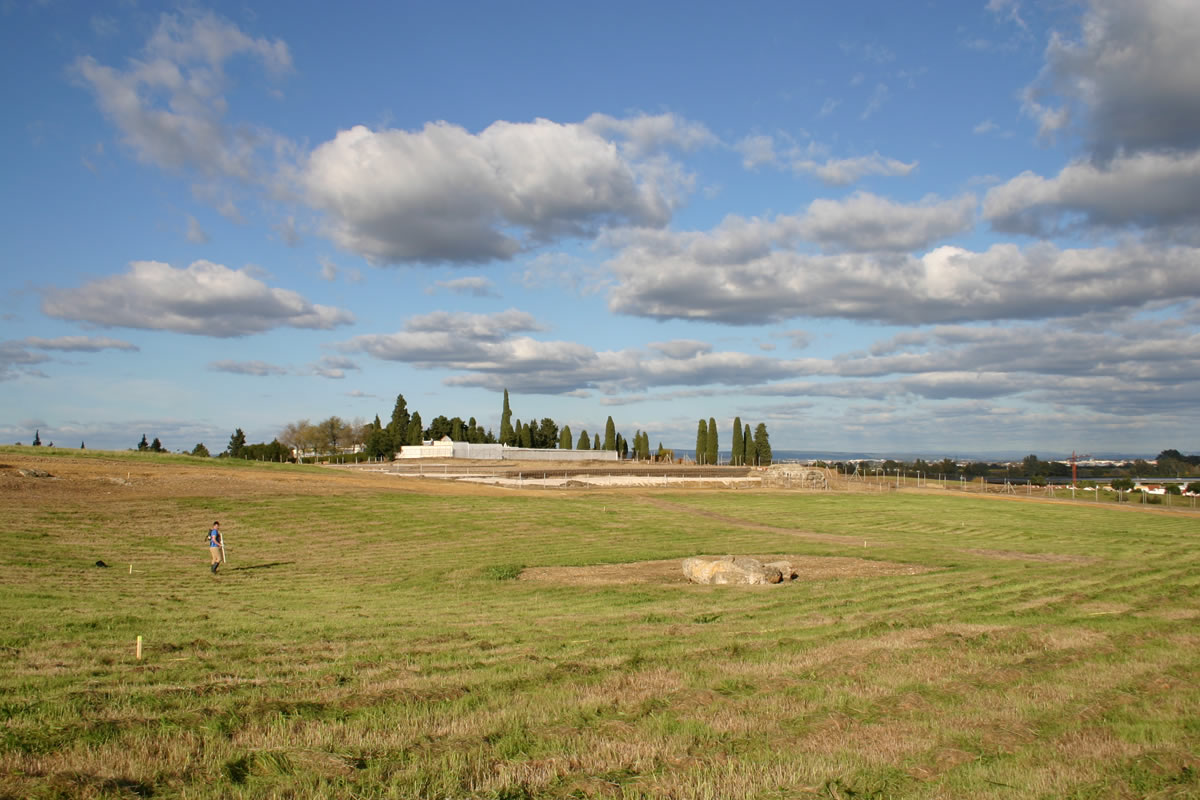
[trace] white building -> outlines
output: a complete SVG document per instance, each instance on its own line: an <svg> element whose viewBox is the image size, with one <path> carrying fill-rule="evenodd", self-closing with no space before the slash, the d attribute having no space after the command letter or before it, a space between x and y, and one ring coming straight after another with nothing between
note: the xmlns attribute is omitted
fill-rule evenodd
<svg viewBox="0 0 1200 800"><path fill-rule="evenodd" d="M570 462L593 461L619 461L619 453L609 450L569 450L510 447L502 444L476 444L454 441L445 436L437 442L426 441L419 445L403 445L396 459L455 458L497 460L525 460Z"/></svg>

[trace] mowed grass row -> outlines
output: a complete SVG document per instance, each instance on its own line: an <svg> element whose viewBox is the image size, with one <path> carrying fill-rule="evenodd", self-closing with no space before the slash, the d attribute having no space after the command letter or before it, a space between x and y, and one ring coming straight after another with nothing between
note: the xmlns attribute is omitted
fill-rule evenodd
<svg viewBox="0 0 1200 800"><path fill-rule="evenodd" d="M1189 797L1198 794L1200 599L1196 517L964 497L728 492L439 495L385 490L326 495L251 496L18 505L6 533L0 589L6 620L0 635L0 705L4 712L0 795L23 797L264 797L309 796L493 798L1044 797ZM824 580L777 587L573 586L503 579L522 566L588 565L727 553L857 556L930 568L916 574ZM223 521L231 562L216 579L209 575L203 537L214 517ZM137 635L144 636L145 658L132 657Z"/></svg>

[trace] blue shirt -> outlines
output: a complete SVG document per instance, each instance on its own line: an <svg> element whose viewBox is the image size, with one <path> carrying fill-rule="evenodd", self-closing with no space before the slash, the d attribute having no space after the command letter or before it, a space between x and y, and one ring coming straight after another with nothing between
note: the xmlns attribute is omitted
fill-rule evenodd
<svg viewBox="0 0 1200 800"><path fill-rule="evenodd" d="M209 531L209 547L219 547L221 543L221 537L219 529L215 528Z"/></svg>

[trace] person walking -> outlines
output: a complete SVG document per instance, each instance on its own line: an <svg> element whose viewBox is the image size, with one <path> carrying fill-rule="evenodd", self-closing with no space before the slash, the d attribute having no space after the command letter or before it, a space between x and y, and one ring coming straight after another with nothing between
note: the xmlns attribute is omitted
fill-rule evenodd
<svg viewBox="0 0 1200 800"><path fill-rule="evenodd" d="M208 535L208 546L210 553L211 561L211 565L210 569L213 574L216 574L221 563L221 555L222 543L218 520L214 521L213 526Z"/></svg>

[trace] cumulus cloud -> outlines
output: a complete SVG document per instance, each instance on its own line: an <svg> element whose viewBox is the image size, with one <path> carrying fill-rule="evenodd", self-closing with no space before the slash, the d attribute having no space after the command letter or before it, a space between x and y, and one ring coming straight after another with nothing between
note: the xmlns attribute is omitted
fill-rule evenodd
<svg viewBox="0 0 1200 800"><path fill-rule="evenodd" d="M702 123L688 120L674 113L655 115L640 114L632 117L621 119L595 112L584 121L583 126L603 137L622 140L622 146L631 157L640 158L668 149L675 149L688 152L718 144L720 140Z"/></svg>
<svg viewBox="0 0 1200 800"><path fill-rule="evenodd" d="M1191 153L1142 153L1117 157L1102 165L1087 161L1072 162L1053 177L1048 179L1027 171L987 192L983 205L984 216L1000 231L1045 236L1068 232L1083 226L1118 228L1132 226L1195 234L1200 224L1200 154L1199 150Z"/></svg>
<svg viewBox="0 0 1200 800"><path fill-rule="evenodd" d="M1131 243L1112 248L1062 249L1047 243L1024 248L1001 243L979 252L951 246L941 246L922 254L850 252L817 256L796 250L782 233L790 227L785 221L724 223L712 232L627 231L609 240L620 249L607 265L615 278L608 305L613 312L660 319L693 319L744 325L776 322L797 317L838 318L905 324L976 320L1035 319L1107 309L1136 308L1154 302L1200 296L1200 249Z"/></svg>
<svg viewBox="0 0 1200 800"><path fill-rule="evenodd" d="M1103 160L1120 152L1131 153L1146 150L1192 150L1200 145L1200 4L1183 0L1145 0L1139 3L1122 0L1090 0L1076 39L1055 32L1046 49L1044 70L1026 94L1027 111L1040 119L1044 132L1064 125L1073 112L1092 151ZM998 3L999 7L1015 7L1016 3ZM1056 108L1051 105L1055 97L1062 103Z"/></svg>
<svg viewBox="0 0 1200 800"><path fill-rule="evenodd" d="M291 58L285 42L251 37L229 22L210 14L162 15L140 58L131 59L123 69L104 65L91 56L80 57L74 64L74 72L93 93L101 110L113 123L141 161L172 169L191 168L209 176L220 175L249 180L259 172L254 162L259 149L278 147L280 140L272 133L249 125L231 126L224 121L228 103L224 95L226 62L237 56L248 56L260 62L274 76L290 70Z"/></svg>
<svg viewBox="0 0 1200 800"><path fill-rule="evenodd" d="M360 125L343 131L311 152L299 177L308 203L326 215L326 233L340 246L377 264L416 262L478 262L510 258L527 247L566 236L590 236L601 227L614 224L665 225L688 185L688 177L664 159L637 161L624 156L615 144L585 126L539 119L529 123L496 122L476 135L448 122L430 123L420 130L371 130Z"/></svg>
<svg viewBox="0 0 1200 800"><path fill-rule="evenodd" d="M813 201L804 215L796 220L798 233L804 239L818 243L826 249L860 251L893 250L903 251L922 248L935 241L969 230L973 225L977 200L972 194L944 201L930 197L915 205L902 204L865 192L859 192L844 200L817 199Z"/></svg>
<svg viewBox="0 0 1200 800"><path fill-rule="evenodd" d="M50 289L43 292L42 311L48 316L85 322L102 326L174 331L180 333L218 337L237 337L281 327L328 329L353 322L354 316L344 309L311 303L294 291L270 287L244 269L237 270L207 261L196 261L184 269L154 261L131 262L128 273L99 279L75 289Z"/></svg>

